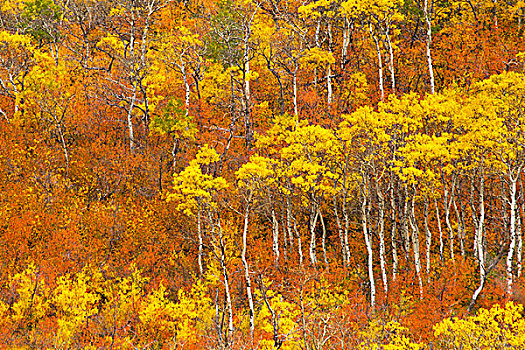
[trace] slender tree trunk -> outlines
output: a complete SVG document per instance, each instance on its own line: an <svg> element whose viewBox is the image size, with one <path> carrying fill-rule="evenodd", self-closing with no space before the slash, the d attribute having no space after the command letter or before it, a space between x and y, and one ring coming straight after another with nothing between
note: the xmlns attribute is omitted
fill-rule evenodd
<svg viewBox="0 0 525 350"><path fill-rule="evenodd" d="M336 220L336 224L340 241L342 258L343 260L343 267L346 268L347 266L347 259L345 245L342 226L341 221L339 214L338 207L337 198L335 194L334 193L333 200L333 208L334 216Z"/></svg>
<svg viewBox="0 0 525 350"><path fill-rule="evenodd" d="M362 228L366 246L368 259L368 272L370 287L370 301L372 309L375 309L375 305L376 291L373 268L373 257L372 236L368 229L369 215L371 204L369 200L368 187L366 184L363 184L362 192L361 209L361 214ZM363 181L367 181L366 179Z"/></svg>
<svg viewBox="0 0 525 350"><path fill-rule="evenodd" d="M272 223L272 248L274 256L274 263L276 267L278 267L280 258L279 239L279 226L271 194L268 188L267 194L271 213Z"/></svg>
<svg viewBox="0 0 525 350"><path fill-rule="evenodd" d="M279 322L279 318L280 314L276 313L269 301L267 294L267 287L264 285L264 281L261 275L259 278L259 283L263 299L269 311L271 316L273 332L274 348L278 349L282 345L279 336L279 328L280 330Z"/></svg>
<svg viewBox="0 0 525 350"><path fill-rule="evenodd" d="M245 137L245 141L248 148L252 147L251 146L253 133L251 126L251 113L250 109L251 105L250 77L250 64L249 51L250 49L249 44L249 40L251 36L251 22L257 10L256 10L253 15L248 25L247 33L244 39L244 92L244 117Z"/></svg>
<svg viewBox="0 0 525 350"><path fill-rule="evenodd" d="M62 122L58 119L54 113L53 112L53 117L57 126L58 131L62 148L63 150L66 163L66 177L69 177L69 166L70 162L69 158L69 154L65 140L63 130Z"/></svg>
<svg viewBox="0 0 525 350"><path fill-rule="evenodd" d="M327 100L328 108L329 112L331 110L332 100L332 93L333 95L332 86L332 76L331 65L329 64L327 68L326 78L327 80ZM328 25L329 49L329 52L332 53L332 28L330 22Z"/></svg>
<svg viewBox="0 0 525 350"><path fill-rule="evenodd" d="M512 170L508 167L509 178L510 212L510 238L509 249L507 255L506 265L507 283L507 287L506 292L508 297L512 297L513 293L513 281L514 279L512 261L513 263L513 257L516 246L517 236L516 228L517 204L517 182L521 171L521 167L516 171L516 175L514 177Z"/></svg>
<svg viewBox="0 0 525 350"><path fill-rule="evenodd" d="M315 38L315 44L317 48L320 48L319 37L321 22L321 18L318 18L316 27ZM314 86L317 93L318 83L318 68L317 65L314 69Z"/></svg>
<svg viewBox="0 0 525 350"><path fill-rule="evenodd" d="M344 247L346 254L348 264L350 261L351 253L350 255L349 238L349 234L348 236L350 225L350 217L348 213L347 204L347 197L348 195L346 185L344 182L343 187L342 212L344 221L344 229L343 233L344 239ZM344 177L342 181L346 181L346 177Z"/></svg>
<svg viewBox="0 0 525 350"><path fill-rule="evenodd" d="M430 276L431 256L432 233L429 228L428 220L429 216L429 201L427 196L425 194L424 199L424 224L426 243L426 265L427 283L430 284Z"/></svg>
<svg viewBox="0 0 525 350"><path fill-rule="evenodd" d="M408 194L408 190L405 184L405 195L403 199L404 207L403 206L402 228L405 260L408 264L409 261L410 243L411 236L410 238L409 221L409 215L408 200L409 202ZM401 193L398 195L401 196Z"/></svg>
<svg viewBox="0 0 525 350"><path fill-rule="evenodd" d="M202 227L202 223L201 214L200 203L199 206L197 213L197 223L198 245L198 259L199 274L202 279L204 275L203 270L202 256L203 258L203 242Z"/></svg>
<svg viewBox="0 0 525 350"><path fill-rule="evenodd" d="M322 230L322 242L323 260L325 265L325 269L329 267L327 256L326 245L326 237L327 235L325 222L321 211L322 210L318 209L318 215L320 219Z"/></svg>
<svg viewBox="0 0 525 350"><path fill-rule="evenodd" d="M298 249L300 266L302 269L304 261L304 257L302 247L302 241L301 236L297 228L297 223L295 218L293 218L293 222L294 232L295 232L298 244Z"/></svg>
<svg viewBox="0 0 525 350"><path fill-rule="evenodd" d="M384 229L385 203L384 196L378 182L376 182L376 190L379 202L378 205L378 230L380 242L380 267L381 269L383 286L385 295L389 294L388 293L388 283L386 267L386 253L385 244Z"/></svg>
<svg viewBox="0 0 525 350"><path fill-rule="evenodd" d="M443 261L444 247L443 234L441 222L439 207L437 199L435 196L434 200L436 215L436 219L438 227L439 237L439 247L440 261Z"/></svg>
<svg viewBox="0 0 525 350"><path fill-rule="evenodd" d="M294 62L293 81L293 96L294 116L297 117L298 117L298 113L297 94L297 79L298 63L296 62Z"/></svg>
<svg viewBox="0 0 525 350"><path fill-rule="evenodd" d="M343 36L343 38L341 50L341 64L340 68L342 73L345 69L345 64L347 56L348 48L350 44L350 24L347 17L345 15L344 19Z"/></svg>
<svg viewBox="0 0 525 350"><path fill-rule="evenodd" d="M290 248L289 245L287 237L286 224L286 219L283 213L281 212L280 220L283 234L283 253L284 261L287 262L288 260L288 253Z"/></svg>
<svg viewBox="0 0 525 350"><path fill-rule="evenodd" d="M391 24L387 23L386 32L385 31L386 36L387 44L389 52L389 67L391 78L392 89L392 93L395 94L396 90L396 82L395 75L394 60L393 49L389 33L390 25Z"/></svg>
<svg viewBox="0 0 525 350"><path fill-rule="evenodd" d="M475 204L475 187L476 177L477 176L473 175L470 182L470 203L472 220L476 229L474 236L473 249L474 255L477 259L479 257L478 253L477 248L478 250L477 237L477 231L478 221L477 210Z"/></svg>
<svg viewBox="0 0 525 350"><path fill-rule="evenodd" d="M310 258L312 266L316 267L317 265L316 246L316 237L315 230L317 223L319 212L316 204L312 204L310 208L310 218L309 222L310 234L311 238L310 239L310 244L309 248Z"/></svg>
<svg viewBox="0 0 525 350"><path fill-rule="evenodd" d="M378 38L375 36L373 31L371 22L369 22L369 28L370 34L375 43L378 61L378 68L379 82L380 98L382 102L384 99L384 93L383 72L383 68L382 57L379 44Z"/></svg>
<svg viewBox="0 0 525 350"><path fill-rule="evenodd" d="M447 186L443 175L444 197L445 220L449 233L449 237L450 257L453 262L455 261L454 250L454 232L451 224L450 217L450 207L453 199L449 198L449 194ZM452 197L454 196L455 186L455 180L456 176L452 174L451 195Z"/></svg>
<svg viewBox="0 0 525 350"><path fill-rule="evenodd" d="M246 285L246 290L248 299L249 309L249 315L250 335L253 343L254 321L255 315L253 298L252 291L251 280L250 276L249 267L246 256L247 250L247 239L249 219L249 213L252 194L251 191L249 195L248 202L244 215L244 222L242 242L242 252L241 257L245 275Z"/></svg>
<svg viewBox="0 0 525 350"><path fill-rule="evenodd" d="M390 195L391 203L391 218L392 222L391 235L392 254L393 258L392 277L392 281L396 281L398 270L398 263L397 232L397 206L395 202L394 182L392 180L391 187L391 197Z"/></svg>
<svg viewBox="0 0 525 350"><path fill-rule="evenodd" d="M411 206L410 211L409 222L411 226L412 232L412 238L414 257L416 273L418 280L420 294L420 298L423 299L423 289L421 273L420 247L419 240L419 230L416 219L415 212L415 202L416 192L415 185L413 185L413 189L414 193L412 195Z"/></svg>
<svg viewBox="0 0 525 350"><path fill-rule="evenodd" d="M133 128L132 115L132 113L135 105L137 90L137 82L134 82L133 89L132 97L130 103L127 116L128 131L129 137L129 142L130 152L134 153L135 149L134 132Z"/></svg>
<svg viewBox="0 0 525 350"><path fill-rule="evenodd" d="M427 27L426 44L426 54L428 66L430 84L430 88L431 94L435 94L435 85L433 68L431 52L432 33L431 20L431 14L429 11L429 5L428 0L424 0L424 14Z"/></svg>
<svg viewBox="0 0 525 350"><path fill-rule="evenodd" d="M458 190L458 196L454 196L453 199L453 205L456 216L457 222L457 235L459 239L461 256L463 257L465 256L465 252L463 234L463 229L461 215L456 202L456 199L460 194ZM459 198L460 203L461 202L461 198Z"/></svg>
<svg viewBox="0 0 525 350"><path fill-rule="evenodd" d="M185 89L185 116L187 117L189 116L190 102L190 94L191 92L186 69L186 63L185 63L183 58L183 54L182 53L179 57L179 62L181 63L175 63L175 65L180 71L182 75Z"/></svg>
<svg viewBox="0 0 525 350"><path fill-rule="evenodd" d="M519 203L518 207L516 228L517 234L517 271L516 275L518 280L521 276L522 270L522 253L523 249L522 228L522 221L523 199L524 201L523 194L523 185L521 179L521 175L519 178L520 187L519 185Z"/></svg>
<svg viewBox="0 0 525 350"><path fill-rule="evenodd" d="M479 216L476 227L475 236L477 256L479 264L480 283L478 287L475 291L471 299L469 306L469 312L473 308L484 286L486 279L485 252L485 247L483 242L485 213L484 192L485 181L484 176L483 165L481 165L480 177L479 186Z"/></svg>
<svg viewBox="0 0 525 350"><path fill-rule="evenodd" d="M226 256L226 248L224 242L221 223L219 218L217 223L219 234L219 241L221 254L220 256L220 260L224 281L227 314L228 320L228 332L225 338L226 339L227 349L229 346L229 339L233 334L234 330L233 323L233 312L231 294L230 289L229 274L227 269Z"/></svg>
<svg viewBox="0 0 525 350"><path fill-rule="evenodd" d="M292 221L293 221L292 217L291 202L290 198L287 194L286 199L286 226L289 238L290 245L290 249L292 249L294 244L294 240L293 225Z"/></svg>

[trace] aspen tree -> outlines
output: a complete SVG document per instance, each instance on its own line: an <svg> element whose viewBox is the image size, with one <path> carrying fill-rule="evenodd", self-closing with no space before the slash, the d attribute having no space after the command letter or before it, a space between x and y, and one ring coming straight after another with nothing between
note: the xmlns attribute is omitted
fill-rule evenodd
<svg viewBox="0 0 525 350"><path fill-rule="evenodd" d="M128 131L129 145L130 152L135 152L137 145L136 132L133 120L137 110L142 116L142 121L147 129L149 125L151 114L155 107L151 100L151 87L152 83L149 79L151 64L149 53L152 48L152 35L151 30L154 23L154 19L158 12L166 5L169 0L145 0L139 1L124 0L116 2L109 15L113 21L123 24L114 28L97 43L97 48L106 52L109 56L111 61L116 63L116 69L108 69L108 82L119 89L105 96L109 103L120 108L125 111ZM125 28L125 32L119 32L120 28Z"/></svg>
<svg viewBox="0 0 525 350"><path fill-rule="evenodd" d="M203 172L203 168L219 160L219 157L215 150L206 145L204 145L187 167L182 171L174 176L174 186L172 191L167 196L167 201L176 201L178 204L177 208L189 216L196 217L197 223L198 247L198 262L199 272L202 278L204 273L203 258L204 251L203 220L211 217L211 212L217 205L215 198L215 193L228 187L226 180L221 177L214 178L210 175ZM211 227L215 226L213 222L208 222Z"/></svg>
<svg viewBox="0 0 525 350"><path fill-rule="evenodd" d="M245 210L243 214L244 223L243 227L242 246L242 251L241 256L244 269L248 299L250 311L250 329L251 335L253 338L255 314L251 280L248 262L246 258L247 244L248 224L251 206L255 204L254 196L254 192L265 192L265 182L271 182L273 173L269 165L270 160L259 156L254 156L236 172L237 178L241 181L240 185L247 188L248 192L246 200ZM279 258L278 251L278 237L274 229L273 248L277 263ZM275 218L273 217L273 224L275 224Z"/></svg>
<svg viewBox="0 0 525 350"><path fill-rule="evenodd" d="M0 113L8 122L14 116L19 114L20 109L20 105L23 100L21 94L25 87L25 80L31 69L37 63L38 53L32 42L31 37L27 35L17 34L12 34L3 30L0 33L0 48L3 53L0 57L0 93L13 101L14 108L13 115L10 115L0 107Z"/></svg>

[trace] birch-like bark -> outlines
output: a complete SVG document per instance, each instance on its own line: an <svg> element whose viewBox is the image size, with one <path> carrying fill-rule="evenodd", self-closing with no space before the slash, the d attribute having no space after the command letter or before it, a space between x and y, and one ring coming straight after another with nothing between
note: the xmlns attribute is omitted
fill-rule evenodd
<svg viewBox="0 0 525 350"><path fill-rule="evenodd" d="M198 259L199 274L202 279L204 275L203 270L202 256L203 258L203 244L202 225L201 212L200 203L199 206L197 213L197 223L198 245Z"/></svg>
<svg viewBox="0 0 525 350"><path fill-rule="evenodd" d="M186 69L186 64L183 59L184 53L183 51L179 56L180 65L179 63L175 63L175 65L180 71L182 75L185 89L185 116L187 117L189 116L190 102L190 95L191 91Z"/></svg>
<svg viewBox="0 0 525 350"><path fill-rule="evenodd" d="M318 215L320 219L322 230L322 242L323 260L325 265L325 269L329 267L327 256L326 243L327 234L326 229L324 218L320 209L318 209Z"/></svg>
<svg viewBox="0 0 525 350"><path fill-rule="evenodd" d="M444 248L443 233L439 208L437 197L434 198L434 199L436 218L439 235L439 251L440 261L443 261Z"/></svg>
<svg viewBox="0 0 525 350"><path fill-rule="evenodd" d="M250 59L249 55L250 51L250 47L249 43L251 36L251 25L258 11L259 7L259 3L257 3L257 7L255 9L246 25L247 29L244 38L244 58L243 56L244 64L244 113L245 135L245 140L248 147L250 147L252 142L253 136L253 131L251 125L251 102L250 79Z"/></svg>
<svg viewBox="0 0 525 350"><path fill-rule="evenodd" d="M390 189L391 194L390 198L391 204L391 219L392 223L391 232L391 236L392 254L393 258L392 277L392 281L396 281L398 270L398 264L397 231L397 206L395 200L394 182L392 180L391 187L391 191Z"/></svg>
<svg viewBox="0 0 525 350"><path fill-rule="evenodd" d="M378 68L379 82L380 98L382 102L384 99L384 93L383 72L383 68L382 57L380 49L379 42L378 38L375 36L373 31L371 22L369 22L369 28L370 34L375 43L378 61Z"/></svg>
<svg viewBox="0 0 525 350"><path fill-rule="evenodd" d="M378 205L378 230L380 242L380 265L383 285L385 296L388 292L388 283L386 267L386 257L385 240L384 233L385 201L383 193L380 187L378 182L376 182L376 190L379 202Z"/></svg>
<svg viewBox="0 0 525 350"><path fill-rule="evenodd" d="M430 283L430 276L431 256L431 252L432 234L429 228L428 220L429 216L429 201L427 196L424 196L424 224L426 243L426 265L427 283Z"/></svg>
<svg viewBox="0 0 525 350"><path fill-rule="evenodd" d="M473 223L476 228L474 236L473 246L473 250L475 258L477 259L479 255L477 249L478 249L477 238L477 231L478 221L477 210L475 204L475 187L476 177L472 176L470 183L470 201L471 215Z"/></svg>
<svg viewBox="0 0 525 350"><path fill-rule="evenodd" d="M435 94L435 85L433 68L431 52L432 31L431 22L431 14L429 11L429 7L428 0L424 0L424 9L423 7L424 12L425 20L427 28L426 39L426 54L428 66L430 84L430 88L431 94Z"/></svg>
<svg viewBox="0 0 525 350"><path fill-rule="evenodd" d="M369 200L368 189L366 185L363 185L362 193L361 206L361 214L362 228L366 247L367 251L368 263L368 272L370 287L370 300L372 309L375 309L375 305L376 291L373 268L373 259L372 238L371 234L368 229L369 215L371 204Z"/></svg>
<svg viewBox="0 0 525 350"><path fill-rule="evenodd" d="M317 265L316 246L316 241L315 226L316 228L319 212L317 206L318 205L312 204L310 208L310 218L309 222L310 234L310 243L309 250L311 265L314 267L318 266Z"/></svg>
<svg viewBox="0 0 525 350"><path fill-rule="evenodd" d="M301 269L303 267L304 259L304 257L302 247L302 241L301 236L297 228L297 224L295 216L293 219L293 224L294 232L295 232L298 244L298 249L299 257L300 261L299 261Z"/></svg>
<svg viewBox="0 0 525 350"><path fill-rule="evenodd" d="M294 62L293 81L293 96L294 116L297 117L298 117L298 113L297 94L297 78L298 64L295 60Z"/></svg>
<svg viewBox="0 0 525 350"><path fill-rule="evenodd" d="M350 217L347 206L348 192L346 180L347 178L347 172L346 174L348 162L345 162L344 169L343 181L343 185L342 196L343 194L342 203L342 211L344 222L344 229L343 233L344 239L344 248L346 255L347 259L347 263L349 263L351 254L350 255L349 242L349 237Z"/></svg>
<svg viewBox="0 0 525 350"><path fill-rule="evenodd" d="M254 324L255 314L254 309L254 305L252 291L251 280L250 276L249 267L246 256L247 250L247 239L250 207L252 192L250 191L249 197L247 201L246 209L244 215L244 222L242 242L242 250L241 257L245 275L246 285L246 289L249 307L249 317L250 335L253 342Z"/></svg>
<svg viewBox="0 0 525 350"><path fill-rule="evenodd" d="M276 213L275 210L271 196L270 190L268 188L268 196L271 214L272 220L272 248L274 256L274 262L275 266L279 266L280 255L279 242L279 226Z"/></svg>
<svg viewBox="0 0 525 350"><path fill-rule="evenodd" d="M394 60L393 49L391 41L389 32L390 28L390 24L388 22L386 25L386 32L385 30L387 44L389 52L389 69L391 77L391 79L392 93L395 94L396 90L396 81L395 77Z"/></svg>
<svg viewBox="0 0 525 350"><path fill-rule="evenodd" d="M341 50L341 60L340 67L342 73L345 69L345 64L347 56L348 48L350 44L350 24L347 17L345 15L344 19L343 34L343 38Z"/></svg>
<svg viewBox="0 0 525 350"><path fill-rule="evenodd" d="M336 225L339 237L341 247L341 251L343 262L343 267L346 268L347 266L347 259L345 246L343 232L342 225L339 213L337 199L337 197L334 193L333 200L333 208L334 216L336 220Z"/></svg>
<svg viewBox="0 0 525 350"><path fill-rule="evenodd" d="M332 76L331 65L329 64L327 68L326 78L327 82L327 100L328 108L329 112L332 104L332 97L333 93L332 86ZM332 31L331 22L330 24L329 22L328 27L329 48L329 52L332 53Z"/></svg>
<svg viewBox="0 0 525 350"><path fill-rule="evenodd" d="M321 18L319 17L317 21L315 36L315 44L317 48L320 48L319 37L321 22ZM317 65L314 69L314 86L316 91L317 91L318 85L318 68Z"/></svg>
<svg viewBox="0 0 525 350"><path fill-rule="evenodd" d="M404 207L403 206L402 229L404 250L405 258L406 263L409 261L410 243L411 237L410 238L409 221L409 207L408 203L409 199L408 196L408 190L405 184L405 195L403 199ZM399 195L401 198L401 190Z"/></svg>
<svg viewBox="0 0 525 350"><path fill-rule="evenodd" d="M413 185L413 189L414 193L412 195L411 205L409 218L409 222L411 226L412 232L412 238L414 258L415 263L416 273L418 280L420 294L420 298L423 299L423 287L421 273L420 247L419 244L419 229L416 221L415 210L415 202L416 192L415 185Z"/></svg>
<svg viewBox="0 0 525 350"><path fill-rule="evenodd" d="M469 310L471 310L475 304L484 286L486 279L485 252L485 247L483 243L484 222L485 218L484 188L485 184L484 173L484 169L482 164L481 168L479 184L479 217L477 221L475 233L475 239L477 250L477 258L479 263L479 267L480 283L478 287L473 294L471 301L469 305Z"/></svg>
<svg viewBox="0 0 525 350"><path fill-rule="evenodd" d="M233 323L233 312L231 295L230 288L229 278L229 274L227 270L226 259L226 250L223 238L222 230L222 226L219 218L217 222L218 231L219 235L220 260L224 281L227 314L228 320L228 332L225 338L226 342L226 348L230 347L229 346L229 339L233 334L234 330Z"/></svg>
<svg viewBox="0 0 525 350"><path fill-rule="evenodd" d="M464 239L463 240L464 235L463 233L464 229L462 225L462 220L460 212L457 205L456 200L457 196L453 196L453 205L456 216L457 224L457 235L459 239L461 256L463 257L465 256ZM459 198L459 199L461 203L461 198Z"/></svg>
<svg viewBox="0 0 525 350"><path fill-rule="evenodd" d="M290 249L293 249L294 241L293 221L292 214L291 205L291 201L290 196L286 195L286 228L288 233L290 245Z"/></svg>
<svg viewBox="0 0 525 350"><path fill-rule="evenodd" d="M69 177L69 163L70 165L69 154L68 149L65 141L62 123L62 120L57 119L56 113L49 113L52 115L58 130L59 135L61 144L63 150L66 163L66 177Z"/></svg>
<svg viewBox="0 0 525 350"><path fill-rule="evenodd" d="M288 260L288 253L290 248L289 245L287 236L286 225L286 219L284 214L281 210L281 216L279 217L282 229L283 235L282 234L283 240L283 257L285 262L289 261Z"/></svg>
<svg viewBox="0 0 525 350"><path fill-rule="evenodd" d="M129 144L130 152L134 153L135 149L134 134L132 118L132 113L135 105L137 90L137 82L135 81L133 85L133 89L132 96L129 107L127 117L128 130L129 138Z"/></svg>
<svg viewBox="0 0 525 350"><path fill-rule="evenodd" d="M523 185L520 176L519 178L519 184L520 182L519 191L519 202L518 207L516 228L517 234L517 271L516 275L518 280L521 276L522 272L522 253L523 249L522 226L522 222L523 200L524 200L523 195Z"/></svg>
<svg viewBox="0 0 525 350"><path fill-rule="evenodd" d="M517 182L521 171L521 167L518 168L515 175L514 175L509 165L508 174L509 185L510 207L510 240L508 254L507 252L506 267L507 283L506 290L507 296L510 297L513 295L513 283L514 279L513 270L513 258L517 240L516 224L517 208Z"/></svg>
<svg viewBox="0 0 525 350"><path fill-rule="evenodd" d="M455 262L454 248L454 232L451 224L450 217L450 207L453 199L449 197L449 192L443 173L442 175L442 179L444 190L444 202L445 216L445 220L449 233L449 237L450 257L453 262ZM455 181L456 177L454 174L452 177L452 182L451 187L452 197L454 196L455 186Z"/></svg>

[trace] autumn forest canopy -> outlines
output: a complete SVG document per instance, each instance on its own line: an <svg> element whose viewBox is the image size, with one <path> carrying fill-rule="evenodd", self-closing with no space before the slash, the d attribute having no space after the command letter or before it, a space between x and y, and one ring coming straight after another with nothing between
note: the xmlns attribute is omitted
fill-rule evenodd
<svg viewBox="0 0 525 350"><path fill-rule="evenodd" d="M272 0L0 0L0 349L412 349L525 349L523 233L525 224L525 3L521 0L320 0L316 1Z"/></svg>

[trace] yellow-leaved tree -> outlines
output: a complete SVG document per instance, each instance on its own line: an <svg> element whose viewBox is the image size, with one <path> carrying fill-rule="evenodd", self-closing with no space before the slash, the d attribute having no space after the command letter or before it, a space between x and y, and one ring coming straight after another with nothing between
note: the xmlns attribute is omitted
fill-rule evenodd
<svg viewBox="0 0 525 350"><path fill-rule="evenodd" d="M434 335L436 339L438 349L456 350L480 350L525 349L525 320L522 315L524 306L510 302L503 307L496 305L489 309L480 309L476 315L468 317L465 319L449 318L434 326Z"/></svg>

